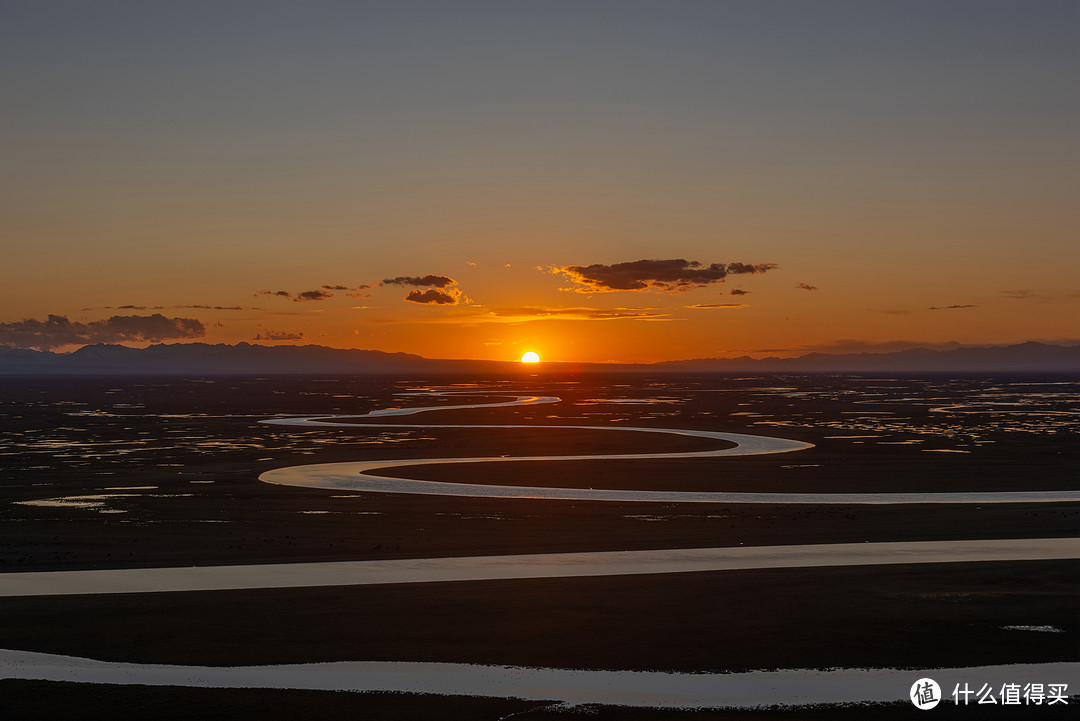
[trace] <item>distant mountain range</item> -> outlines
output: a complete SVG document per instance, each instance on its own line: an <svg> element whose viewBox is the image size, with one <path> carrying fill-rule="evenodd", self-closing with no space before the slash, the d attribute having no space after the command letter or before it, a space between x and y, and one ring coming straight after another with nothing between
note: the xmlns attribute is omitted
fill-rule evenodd
<svg viewBox="0 0 1080 721"><path fill-rule="evenodd" d="M1063 346L1032 342L994 347L964 347L948 350L935 350L919 348L887 353L828 354L812 353L794 358L768 358L702 359L666 362L655 365L670 370L708 372L757 372L761 373L786 372L1063 372L1080 374L1080 345Z"/></svg>
<svg viewBox="0 0 1080 721"><path fill-rule="evenodd" d="M195 343L185 344L156 344L143 349L107 344L88 345L68 354L0 347L0 374L131 375L351 374L473 373L548 370L621 372L762 373L850 372L953 373L1040 372L1080 374L1080 345L1062 346L1030 342L1002 347L966 347L949 350L914 349L888 353L829 354L813 353L794 358L711 358L644 364L547 363L532 368L515 362L431 359L411 354L363 350L337 349L314 345L296 346L266 346L241 343L235 345Z"/></svg>

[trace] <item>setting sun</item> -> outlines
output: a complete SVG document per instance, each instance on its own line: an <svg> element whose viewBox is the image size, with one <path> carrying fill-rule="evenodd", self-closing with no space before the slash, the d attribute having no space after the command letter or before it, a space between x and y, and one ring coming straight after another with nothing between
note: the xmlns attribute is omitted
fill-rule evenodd
<svg viewBox="0 0 1080 721"><path fill-rule="evenodd" d="M521 363L536 363L540 362L540 358L538 354L534 352L530 351L523 354L521 358Z"/></svg>

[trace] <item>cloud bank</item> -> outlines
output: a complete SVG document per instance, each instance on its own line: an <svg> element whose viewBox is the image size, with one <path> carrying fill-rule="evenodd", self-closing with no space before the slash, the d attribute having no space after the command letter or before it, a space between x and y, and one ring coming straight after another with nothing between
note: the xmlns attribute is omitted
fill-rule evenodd
<svg viewBox="0 0 1080 721"><path fill-rule="evenodd" d="M459 292L445 292L437 289L430 288L423 291L416 289L412 290L405 298L406 301L421 304L452 305L458 303ZM451 291L455 291L457 289L451 289Z"/></svg>
<svg viewBox="0 0 1080 721"><path fill-rule="evenodd" d="M423 287L445 288L453 285L457 282L450 277L430 274L425 276L400 276L393 278L383 280L379 285L395 285Z"/></svg>
<svg viewBox="0 0 1080 721"><path fill-rule="evenodd" d="M602 292L657 290L665 292L682 291L722 282L730 275L757 274L779 267L774 263L752 264L737 262L725 264L716 262L706 266L699 262L682 259L645 259L609 265L597 264L585 266L574 265L548 268L549 272L563 275L580 286L571 290L585 293Z"/></svg>
<svg viewBox="0 0 1080 721"><path fill-rule="evenodd" d="M456 305L462 300L462 294L454 279L447 276L429 274L424 276L400 276L382 280L380 286L392 285L409 286L415 287L403 300L412 303L430 305ZM427 290L418 290L425 287Z"/></svg>
<svg viewBox="0 0 1080 721"><path fill-rule="evenodd" d="M112 343L193 339L202 337L207 333L204 325L199 319L174 317L169 319L159 313L147 316L113 316L107 319L86 323L70 321L66 316L49 315L45 321L30 319L0 324L0 344L15 347L48 350L67 345L81 345L97 343Z"/></svg>

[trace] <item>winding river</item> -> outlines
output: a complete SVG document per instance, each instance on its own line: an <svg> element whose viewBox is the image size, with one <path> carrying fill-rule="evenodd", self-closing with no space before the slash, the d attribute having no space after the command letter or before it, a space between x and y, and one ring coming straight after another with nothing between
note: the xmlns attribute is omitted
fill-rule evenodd
<svg viewBox="0 0 1080 721"><path fill-rule="evenodd" d="M554 700L569 704L594 703L682 708L854 703L906 700L909 685L920 676L935 676L945 689L968 679L1069 683L1080 674L1079 663L1017 664L1000 666L909 671L886 669L781 670L734 674L693 674L535 669L431 663L352 662L228 668L115 663L0 648L0 678L164 685L406 691L418 693L461 694ZM691 572L762 568L1080 558L1080 538L826 544L582 553L208 567L14 573L0 574L0 596L22 596L242 589ZM396 479L374 474L378 470L447 463L545 462L569 460L705 458L792 452L811 448L812 444L780 438L699 430L619 426L547 425L486 425L379 423L376 419L439 411L557 403L558 397L530 395L497 402L377 410L366 414L277 417L260 422L280 426L507 429L558 429L673 434L736 445L691 452L553 456L402 459L294 466L264 472L259 480L275 484L350 491L505 498L635 502L706 503L890 504L1067 502L1080 500L1080 491L974 493L715 493L504 486ZM402 395L433 396L450 393L428 392ZM479 391L457 395L490 396Z"/></svg>

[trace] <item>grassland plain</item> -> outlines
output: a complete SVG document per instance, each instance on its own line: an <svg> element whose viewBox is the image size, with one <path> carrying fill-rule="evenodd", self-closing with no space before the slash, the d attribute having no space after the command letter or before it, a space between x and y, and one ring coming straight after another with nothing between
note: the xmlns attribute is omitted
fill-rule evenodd
<svg viewBox="0 0 1080 721"><path fill-rule="evenodd" d="M4 379L0 567L5 571L232 564L805 543L1072 536L1080 518L1080 503L932 507L658 504L346 494L257 483L260 472L285 465L377 458L680 451L702 448L697 439L637 434L630 449L621 434L544 430L320 429L273 428L256 421L276 414L358 413L411 402L393 394L441 387L489 395L539 392L563 399L545 406L444 411L437 422L628 425L695 428L776 435L814 443L814 449L777 456L669 461L578 461L538 464L453 465L403 469L402 475L506 484L687 490L866 491L1060 490L1075 489L1077 384L1057 378L946 378L639 376L558 378L539 375L522 378L391 378ZM1079 566L1070 560L742 571L659 576L16 599L0 599L0 646L112 660L213 665L353 660L424 660L582 668L732 671L781 668L879 666L912 668L1075 660ZM366 712L383 717L429 717L434 706L443 718L556 718L594 711L602 718L716 717L717 711L643 713L624 708L556 709L535 702L381 694L113 687L2 680L0 690L16 718L40 718L50 707L180 718L197 706L288 719L290 708L319 709L332 718ZM799 716L841 718L852 709L800 710ZM875 714L911 713L910 705L875 707ZM728 711L724 718L759 718L760 711Z"/></svg>

